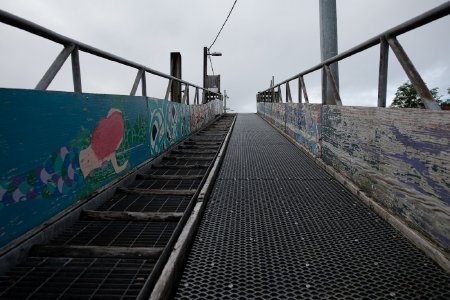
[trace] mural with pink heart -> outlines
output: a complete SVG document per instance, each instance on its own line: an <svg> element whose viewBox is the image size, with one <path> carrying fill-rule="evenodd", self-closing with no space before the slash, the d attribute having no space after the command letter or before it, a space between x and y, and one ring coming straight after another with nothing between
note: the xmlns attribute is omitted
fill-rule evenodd
<svg viewBox="0 0 450 300"><path fill-rule="evenodd" d="M196 124L191 130L191 123L205 125L221 111L210 112L217 104L200 105L203 113L191 117L190 106L163 100L142 97L38 91L32 90L0 89L0 126L2 130L0 136L0 247L4 245L80 200L84 199L103 187L127 173L129 169L133 168L164 151L169 147L199 128Z"/></svg>

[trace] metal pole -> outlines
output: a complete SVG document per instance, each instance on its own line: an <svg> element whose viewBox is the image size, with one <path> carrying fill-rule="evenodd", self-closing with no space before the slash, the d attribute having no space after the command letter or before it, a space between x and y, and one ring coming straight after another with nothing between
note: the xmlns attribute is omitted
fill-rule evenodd
<svg viewBox="0 0 450 300"><path fill-rule="evenodd" d="M338 54L337 33L337 23L336 0L319 0L320 16L320 32L321 54L321 58L322 62ZM335 105L332 88L328 83L328 76L322 69L322 104ZM333 77L335 80L337 88L339 89L338 64L334 62L330 67Z"/></svg>
<svg viewBox="0 0 450 300"><path fill-rule="evenodd" d="M226 101L228 97L225 89L224 92L224 112L225 114L227 109L226 106Z"/></svg>
<svg viewBox="0 0 450 300"><path fill-rule="evenodd" d="M203 54L203 88L206 88L206 84L207 70L207 47L204 47Z"/></svg>

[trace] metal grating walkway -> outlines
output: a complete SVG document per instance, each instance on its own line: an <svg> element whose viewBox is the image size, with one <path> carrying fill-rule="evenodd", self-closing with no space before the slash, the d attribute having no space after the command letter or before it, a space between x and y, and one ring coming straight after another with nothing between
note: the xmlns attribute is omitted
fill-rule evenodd
<svg viewBox="0 0 450 300"><path fill-rule="evenodd" d="M355 197L287 140L256 115L239 114L237 119L224 161L175 294L175 299L450 299L450 276L420 251L413 246L392 227L366 207Z"/></svg>

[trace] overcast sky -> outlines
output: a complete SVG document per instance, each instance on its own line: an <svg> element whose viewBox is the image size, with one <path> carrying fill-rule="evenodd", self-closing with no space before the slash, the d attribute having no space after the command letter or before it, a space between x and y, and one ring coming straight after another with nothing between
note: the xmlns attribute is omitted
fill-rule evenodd
<svg viewBox="0 0 450 300"><path fill-rule="evenodd" d="M168 74L170 52L181 52L183 65L183 79L201 85L203 46L210 46L235 0L135 0L131 1L115 0L2 0L0 8L67 36L85 43ZM213 57L214 72L222 76L222 89L226 89L230 97L229 106L237 112L256 112L255 92L268 88L271 77L275 75L275 82L281 81L315 65L320 62L319 17L319 0L239 0L219 39L211 50L222 52L223 57ZM384 31L447 1L436 0L337 0L338 36L338 49L342 52ZM12 88L33 88L60 51L62 46L0 23L0 34L2 38L0 49L0 86ZM445 94L450 84L450 41L449 36L450 16L399 37L400 41L430 88L439 87L440 94ZM340 81L341 95L344 105L376 106L379 48L374 47L340 63ZM84 53L80 56L83 88L84 92L115 94L128 94L137 71ZM397 87L408 79L391 51L388 85L388 105ZM71 91L73 87L69 60L55 79L49 89ZM164 97L167 81L148 74L148 95L159 98ZM305 77L308 92L313 102L320 102L320 72ZM292 93L296 95L295 85L291 85Z"/></svg>

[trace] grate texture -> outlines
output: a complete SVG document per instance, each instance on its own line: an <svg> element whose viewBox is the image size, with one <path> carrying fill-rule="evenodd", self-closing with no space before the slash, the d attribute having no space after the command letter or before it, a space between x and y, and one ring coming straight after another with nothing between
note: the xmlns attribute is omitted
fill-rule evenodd
<svg viewBox="0 0 450 300"><path fill-rule="evenodd" d="M211 196L175 295L175 299L450 299L450 276L404 239L397 231L362 204L349 192L320 169L301 152L256 115L239 115L237 120L220 174Z"/></svg>
<svg viewBox="0 0 450 300"><path fill-rule="evenodd" d="M203 175L206 173L206 169L194 168L190 169L151 169L146 173L144 174L161 175Z"/></svg>
<svg viewBox="0 0 450 300"><path fill-rule="evenodd" d="M197 189L201 182L201 180L136 180L128 187L143 189L173 189L177 190L190 189Z"/></svg>
<svg viewBox="0 0 450 300"><path fill-rule="evenodd" d="M154 260L124 259L74 258L40 258L30 257L7 274L8 280L0 281L0 299L7 299L120 299L135 299L154 266Z"/></svg>
<svg viewBox="0 0 450 300"><path fill-rule="evenodd" d="M72 245L95 246L139 247L164 247L176 226L177 222L138 222L116 221L79 221L60 235L49 244L52 245Z"/></svg>
<svg viewBox="0 0 450 300"><path fill-rule="evenodd" d="M107 201L97 209L101 211L120 211L143 212L184 212L191 198L186 196L153 195L152 196L146 195L132 195L116 194L115 196Z"/></svg>

